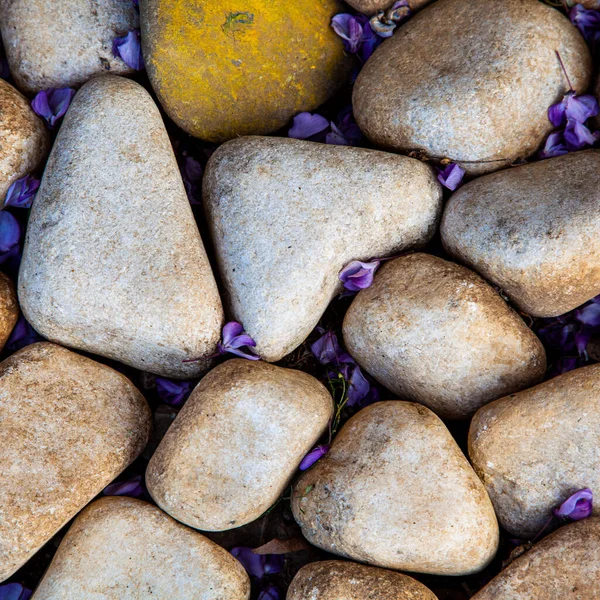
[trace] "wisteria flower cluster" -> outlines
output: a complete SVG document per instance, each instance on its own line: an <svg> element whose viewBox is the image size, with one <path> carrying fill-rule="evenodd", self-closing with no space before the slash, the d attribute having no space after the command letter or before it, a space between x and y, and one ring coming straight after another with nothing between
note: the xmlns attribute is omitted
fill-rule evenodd
<svg viewBox="0 0 600 600"><path fill-rule="evenodd" d="M570 10L568 15L572 23L577 27L584 38L588 43L592 49L593 54L597 56L600 45L600 11L592 9L586 9L580 4L575 4Z"/></svg>
<svg viewBox="0 0 600 600"><path fill-rule="evenodd" d="M300 113L294 117L292 126L288 132L288 137L303 140L310 139L313 141L325 141L325 143L335 145L355 145L359 143L362 137L362 134L354 119L352 112L352 108L348 106L340 112L336 121L330 121L318 114L312 114L308 112Z"/></svg>

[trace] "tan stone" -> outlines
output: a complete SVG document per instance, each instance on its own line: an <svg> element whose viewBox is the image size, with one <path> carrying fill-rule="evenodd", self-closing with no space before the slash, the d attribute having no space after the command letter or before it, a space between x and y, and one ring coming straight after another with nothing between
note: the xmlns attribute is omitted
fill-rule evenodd
<svg viewBox="0 0 600 600"><path fill-rule="evenodd" d="M11 575L141 453L148 438L150 427L150 411L143 397L127 378L110 368L51 343L37 343L20 350L0 364L0 464L4 465L0 472L0 582Z"/></svg>
<svg viewBox="0 0 600 600"><path fill-rule="evenodd" d="M376 14L379 10L387 10L391 8L395 0L349 0L346 2L356 10L369 16ZM432 0L409 0L409 6L411 10L416 12L428 4L432 2Z"/></svg>
<svg viewBox="0 0 600 600"><path fill-rule="evenodd" d="M158 505L176 519L196 528L209 531L221 531L241 526L261 516L282 494L302 459L325 431L333 414L333 403L330 395L322 384L306 373L242 359L233 359L221 364L203 378L166 434L148 466L146 477L148 489Z"/></svg>
<svg viewBox="0 0 600 600"><path fill-rule="evenodd" d="M597 442L600 437L600 408L597 403L600 392L600 365L593 365L566 373L530 389L499 400L480 409L473 419L469 435L469 454L474 467L487 489L501 525L516 537L530 540L537 534L551 515L552 508L558 506L578 489L589 488L596 494L600 493L600 449Z"/></svg>
<svg viewBox="0 0 600 600"><path fill-rule="evenodd" d="M558 11L536 0L503 0L499 11L497 0L437 0L406 23L376 51L359 74L353 93L354 114L362 131L378 145L400 151L418 150L432 157L452 159L473 175L493 171L534 153L553 128L547 117L547 108L561 99L569 87L556 54L559 52L574 87L579 93L587 91L592 73L592 62L587 45L575 27Z"/></svg>
<svg viewBox="0 0 600 600"><path fill-rule="evenodd" d="M269 361L279 360L302 343L314 329L333 297L342 290L338 272L351 260L392 255L405 249L426 245L437 227L442 198L440 186L430 167L414 159L365 149L328 145L283 138L247 137L222 145L209 161L203 183L204 201L225 295L232 317L241 322L256 342L258 355Z"/></svg>
<svg viewBox="0 0 600 600"><path fill-rule="evenodd" d="M576 4L582 4L585 8L597 10L600 9L600 0L567 0L569 5L572 6Z"/></svg>
<svg viewBox="0 0 600 600"><path fill-rule="evenodd" d="M556 316L567 312L600 293L600 173L600 151L589 150L525 165L480 178L467 184L453 195L446 207L441 226L442 241L447 251L458 260L465 263L502 289L522 311L540 317Z"/></svg>
<svg viewBox="0 0 600 600"><path fill-rule="evenodd" d="M291 583L285 600L437 600L436 596L422 584L409 576L396 572L374 567L370 567L351 562L333 561L324 561L309 564L300 569Z"/></svg>
<svg viewBox="0 0 600 600"><path fill-rule="evenodd" d="M442 421L428 409L418 404L397 401L375 403L362 410L349 420L335 438L330 452L299 478L294 487L292 499L293 514L309 542L332 553L382 567L443 575L464 575L482 570L493 557L498 547L498 527L491 503L483 486Z"/></svg>
<svg viewBox="0 0 600 600"><path fill-rule="evenodd" d="M400 398L420 402L444 418L460 419L469 417L483 404L507 394L529 387L542 379L546 368L545 351L540 341L491 286L470 270L431 255L417 253L386 262L376 275L372 286L359 293L348 310L343 323L344 340L349 353L376 379Z"/></svg>
<svg viewBox="0 0 600 600"><path fill-rule="evenodd" d="M250 581L242 566L226 551L200 534L178 523L154 506L136 499L123 497L110 497L94 501L78 516L62 541L54 558L33 596L33 600L146 600L248 600L250 596Z"/></svg>
<svg viewBox="0 0 600 600"><path fill-rule="evenodd" d="M220 337L223 313L216 283L194 219L165 127L156 105L144 87L125 78L106 75L88 82L76 95L60 129L31 212L19 278L19 299L26 318L44 337L61 344L105 356L143 370L169 377L194 377L206 369ZM199 357L199 362L183 362Z"/></svg>
<svg viewBox="0 0 600 600"><path fill-rule="evenodd" d="M19 313L19 309L15 285L4 273L0 273L0 350L3 349L18 319Z"/></svg>
<svg viewBox="0 0 600 600"><path fill-rule="evenodd" d="M514 561L486 586L471 599L474 600L598 600L600 596L600 519L592 518L564 526L538 543L535 547Z"/></svg>

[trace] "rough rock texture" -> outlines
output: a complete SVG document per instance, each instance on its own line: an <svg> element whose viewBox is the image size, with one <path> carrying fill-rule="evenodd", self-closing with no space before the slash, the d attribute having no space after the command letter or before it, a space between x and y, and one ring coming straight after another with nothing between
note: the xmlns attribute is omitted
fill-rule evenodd
<svg viewBox="0 0 600 600"><path fill-rule="evenodd" d="M19 298L25 315L36 330L52 341L119 360L136 368L170 377L192 377L206 368L207 357L215 353L224 317L216 285L182 182L171 145L158 109L142 86L123 78L104 76L87 83L75 97L58 134L31 214L19 279ZM205 359L191 364L182 361L196 358Z"/></svg>
<svg viewBox="0 0 600 600"><path fill-rule="evenodd" d="M344 341L349 352L371 375L400 398L420 402L444 418L468 418L485 403L510 393L529 387L542 379L546 368L545 351L540 341L491 286L474 273L466 268L430 255L418 253L396 259L384 265L376 275L373 285L359 293L347 312L343 324Z"/></svg>
<svg viewBox="0 0 600 600"><path fill-rule="evenodd" d="M0 364L0 463L3 467L0 471L0 582L11 575L142 452L150 432L150 411L143 397L126 377L110 368L51 343L37 343L20 350Z"/></svg>
<svg viewBox="0 0 600 600"><path fill-rule="evenodd" d="M333 95L347 80L353 61L344 51L343 43L330 26L331 17L344 11L344 5L336 0L297 0L293 3L286 0L231 0L225 5L218 0L189 0L182 2L167 0L140 0L143 49L150 81L165 111L184 130L197 137L219 143L242 135L270 133L282 127L298 112L313 110Z"/></svg>
<svg viewBox="0 0 600 600"><path fill-rule="evenodd" d="M257 351L265 360L276 361L299 346L312 331L331 300L341 289L338 273L349 261L389 255L427 243L435 231L441 206L441 188L429 166L410 158L369 150L278 138L248 137L222 145L209 161L203 184L204 200L226 298L231 312L257 343Z"/></svg>
<svg viewBox="0 0 600 600"><path fill-rule="evenodd" d="M359 74L354 90L353 101L354 113L361 130L379 145L401 151L420 150L433 157L446 157L458 162L470 173L477 174L494 171L534 152L553 128L547 117L547 108L561 99L569 88L555 52L559 52L574 87L580 94L588 88L592 72L592 63L587 45L575 27L558 11L536 0L503 0L499 11L497 0L438 0L414 17L378 49Z"/></svg>
<svg viewBox="0 0 600 600"><path fill-rule="evenodd" d="M300 569L291 583L287 593L286 600L437 600L436 596L422 584L407 575L374 567L370 567L349 562L335 561L324 561L309 564Z"/></svg>
<svg viewBox="0 0 600 600"><path fill-rule="evenodd" d="M15 286L11 280L3 273L0 273L0 350L3 349L18 319L19 313L19 308Z"/></svg>
<svg viewBox="0 0 600 600"><path fill-rule="evenodd" d="M346 2L356 10L370 16L375 14L380 10L387 10L391 8L395 0L349 0ZM424 7L428 4L432 2L432 0L409 0L408 4L412 11L417 11Z"/></svg>
<svg viewBox="0 0 600 600"><path fill-rule="evenodd" d="M591 149L514 168L481 178L467 184L452 196L446 207L441 226L442 241L447 251L497 285L525 312L540 317L558 316L574 308L600 293L600 193L600 152Z"/></svg>
<svg viewBox="0 0 600 600"><path fill-rule="evenodd" d="M74 0L0 0L0 29L11 73L18 88L27 93L32 93L52 87L78 87L93 77L109 71L118 74L132 73L131 69L119 58L115 58L112 51L112 40L139 26L137 13L131 1L121 0L98 0L84 2Z"/></svg>
<svg viewBox="0 0 600 600"><path fill-rule="evenodd" d="M146 474L147 487L157 504L173 517L189 525L202 530L219 531L239 527L260 517L283 493L300 462L326 429L333 414L333 404L330 394L322 384L306 373L242 359L232 359L217 367L203 378L168 431L150 462Z"/></svg>
<svg viewBox="0 0 600 600"><path fill-rule="evenodd" d="M600 0L568 0L568 5L580 4L589 9L593 9L597 10L600 9Z"/></svg>
<svg viewBox="0 0 600 600"><path fill-rule="evenodd" d="M473 419L469 435L469 454L474 467L487 489L501 525L515 536L522 539L531 539L538 533L551 514L551 510L581 488L591 488L595 495L600 493L600 407L597 400L600 395L600 365L594 365L569 372L523 392L501 399L480 409Z"/></svg>
<svg viewBox="0 0 600 600"><path fill-rule="evenodd" d="M462 575L479 571L493 558L498 546L498 527L491 503L483 486L442 421L428 409L418 404L398 401L376 403L362 410L349 420L335 438L330 452L299 478L293 489L292 508L295 519L301 525L304 536L313 544L335 554L383 567L443 575Z"/></svg>
<svg viewBox="0 0 600 600"><path fill-rule="evenodd" d="M50 146L48 133L42 121L33 111L28 100L6 81L0 79L0 205L4 200L6 193L13 182L36 170L46 156Z"/></svg>
<svg viewBox="0 0 600 600"><path fill-rule="evenodd" d="M538 543L535 547L514 561L478 593L471 600L597 600L600 596L600 519L592 518L564 526Z"/></svg>
<svg viewBox="0 0 600 600"><path fill-rule="evenodd" d="M200 534L178 523L154 506L136 499L123 497L100 498L78 516L62 541L49 568L33 596L34 600L148 600L246 600L250 597L250 581L242 566L226 551Z"/></svg>

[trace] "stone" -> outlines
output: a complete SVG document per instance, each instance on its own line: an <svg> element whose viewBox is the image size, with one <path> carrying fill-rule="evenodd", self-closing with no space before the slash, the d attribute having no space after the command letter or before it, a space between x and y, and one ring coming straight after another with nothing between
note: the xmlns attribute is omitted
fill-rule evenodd
<svg viewBox="0 0 600 600"><path fill-rule="evenodd" d="M256 351L266 361L277 361L300 345L313 330L331 300L342 290L338 272L350 261L390 255L427 244L436 230L442 202L441 188L431 168L416 159L365 149L328 145L283 138L247 137L224 144L212 156L208 163L203 184L205 209L214 244L226 302L233 317L241 323L257 343Z"/></svg>
<svg viewBox="0 0 600 600"><path fill-rule="evenodd" d="M298 0L291 2L284 0L235 0L225 6L218 0L189 0L175 3L171 0L140 0L143 50L149 79L166 113L185 131L204 140L219 143L242 135L271 133L282 127L298 112L314 110L347 83L354 60L344 50L343 43L330 26L332 16L344 11L344 5L336 0Z"/></svg>
<svg viewBox="0 0 600 600"><path fill-rule="evenodd" d="M4 200L6 193L13 182L37 170L48 153L50 145L48 133L41 119L33 112L27 99L11 85L0 78L0 200Z"/></svg>
<svg viewBox="0 0 600 600"><path fill-rule="evenodd" d="M372 286L359 292L346 314L343 324L343 334L347 350L361 366L398 397L422 403L444 419L468 419L481 406L500 397L532 386L543 378L546 368L545 348L535 335L492 287L469 269L434 256L416 253L385 263L377 273Z"/></svg>
<svg viewBox="0 0 600 600"><path fill-rule="evenodd" d="M17 299L17 295L15 286L8 276L0 272L0 350L3 349L11 333L17 322L19 314L19 307Z"/></svg>
<svg viewBox="0 0 600 600"><path fill-rule="evenodd" d="M587 45L575 27L559 11L536 0L504 0L500 11L496 0L438 0L407 22L375 52L359 74L353 92L354 115L362 131L377 145L403 152L418 151L432 158L447 158L458 163L470 174L476 175L500 169L535 152L553 129L547 115L547 107L561 100L569 87L556 53L559 52L574 88L580 93L587 91L592 73L592 61Z"/></svg>
<svg viewBox="0 0 600 600"><path fill-rule="evenodd" d="M333 415L333 404L330 394L323 385L307 373L243 359L232 359L218 366L202 379L169 429L148 465L146 481L149 492L159 506L177 520L198 529L209 531L223 531L247 524L261 516L284 492L302 459L311 449L326 430Z"/></svg>
<svg viewBox="0 0 600 600"><path fill-rule="evenodd" d="M43 342L27 346L0 363L0 464L5 465L0 471L0 581L5 580L18 569L142 452L150 432L150 411L144 398L126 377L106 366L51 343Z"/></svg>
<svg viewBox="0 0 600 600"><path fill-rule="evenodd" d="M240 563L225 550L202 535L176 522L155 506L137 499L125 497L105 497L90 504L76 519L63 539L32 600L69 600L76 598L83 600L139 600L151 598L158 600L248 600L250 596L250 580Z"/></svg>
<svg viewBox="0 0 600 600"><path fill-rule="evenodd" d="M442 241L448 253L499 287L524 312L537 317L558 316L571 310L600 293L600 240L597 234L600 224L600 152L591 150L566 155L509 169L468 183L452 196L446 207L441 226Z"/></svg>
<svg viewBox="0 0 600 600"><path fill-rule="evenodd" d="M371 16L382 10L387 10L391 8L395 1L385 0L350 0L346 2L356 10L366 15ZM408 5L411 11L415 12L423 8L428 4L432 2L432 0L408 0Z"/></svg>
<svg viewBox="0 0 600 600"><path fill-rule="evenodd" d="M596 400L600 392L600 365L592 365L565 373L528 390L501 399L481 408L474 417L469 434L469 455L473 465L488 491L501 525L514 536L523 539L532 539L541 529L551 515L551 511L578 490L589 488L596 494L600 493L600 450L597 443L600 432L600 410ZM594 514L599 514L598 508L594 508Z"/></svg>
<svg viewBox="0 0 600 600"><path fill-rule="evenodd" d="M348 421L334 439L331 450L295 483L292 495L292 511L305 536L310 543L329 552L381 567L440 575L464 575L480 571L490 562L497 550L499 531L492 505L483 486L442 421L424 406L410 402L387 401L374 404L360 411Z"/></svg>
<svg viewBox="0 0 600 600"><path fill-rule="evenodd" d="M530 550L516 559L478 593L473 596L471 600L591 600L600 598L600 518L592 518L564 526L538 543Z"/></svg>
<svg viewBox="0 0 600 600"><path fill-rule="evenodd" d="M124 0L95 0L91 2L81 2L77 0L0 0L0 30L11 73L19 89L29 95L48 88L78 87L90 79L107 71L117 74L126 74L134 72L121 59L114 57L112 50L113 39L125 35L131 30L139 27L139 20L133 2Z"/></svg>
<svg viewBox="0 0 600 600"><path fill-rule="evenodd" d="M436 596L422 584L410 577L401 573L354 563L330 560L308 564L299 570L291 583L285 600L437 600Z"/></svg>
<svg viewBox="0 0 600 600"><path fill-rule="evenodd" d="M106 75L88 82L76 95L60 129L31 212L19 280L19 299L26 318L41 335L57 343L105 356L140 369L168 377L184 378L197 376L208 367L208 358L215 353L224 317L216 283L184 188L170 142L156 104L141 86L127 79ZM198 358L198 362L183 362Z"/></svg>
<svg viewBox="0 0 600 600"><path fill-rule="evenodd" d="M585 8L589 9L598 10L600 9L600 0L568 0L569 5L580 4Z"/></svg>

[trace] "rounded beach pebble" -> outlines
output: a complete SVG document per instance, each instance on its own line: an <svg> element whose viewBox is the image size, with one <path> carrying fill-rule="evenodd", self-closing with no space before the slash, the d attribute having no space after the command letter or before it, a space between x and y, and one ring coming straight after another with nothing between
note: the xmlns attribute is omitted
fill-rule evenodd
<svg viewBox="0 0 600 600"><path fill-rule="evenodd" d="M12 281L4 273L0 273L0 350L2 350L18 320L19 312L16 289Z"/></svg>
<svg viewBox="0 0 600 600"><path fill-rule="evenodd" d="M521 310L533 316L542 317L558 316L573 309L600 293L600 151L588 150L517 167L477 179L467 184L453 195L446 207L441 226L442 241L447 251L458 260L465 263L502 289Z"/></svg>
<svg viewBox="0 0 600 600"><path fill-rule="evenodd" d="M4 465L0 474L0 582L12 575L74 516L141 453L149 437L151 416L144 398L127 378L110 368L54 344L44 342L30 345L14 354L0 364L0 464Z"/></svg>
<svg viewBox="0 0 600 600"><path fill-rule="evenodd" d="M173 517L195 528L210 531L228 530L249 523L262 515L282 494L302 460L326 429L333 414L333 403L330 395L322 384L306 373L242 359L232 359L215 368L203 378L166 434L149 464L146 475L148 489L157 504Z"/></svg>
<svg viewBox="0 0 600 600"><path fill-rule="evenodd" d="M347 422L335 438L331 450L296 482L292 496L292 512L309 542L329 552L381 567L442 575L464 575L482 570L491 560L497 550L499 530L492 506L483 486L442 421L424 406L407 402L389 401L374 404L360 411Z"/></svg>
<svg viewBox="0 0 600 600"><path fill-rule="evenodd" d="M497 0L438 0L416 15L379 48L362 69L355 84L353 99L354 114L362 131L378 145L400 151L419 150L432 157L452 159L473 175L493 171L534 153L553 128L547 116L547 107L561 100L569 87L558 58L559 53L574 88L580 93L587 91L592 73L592 60L586 43L577 30L559 11L536 0L503 0L499 9Z"/></svg>

